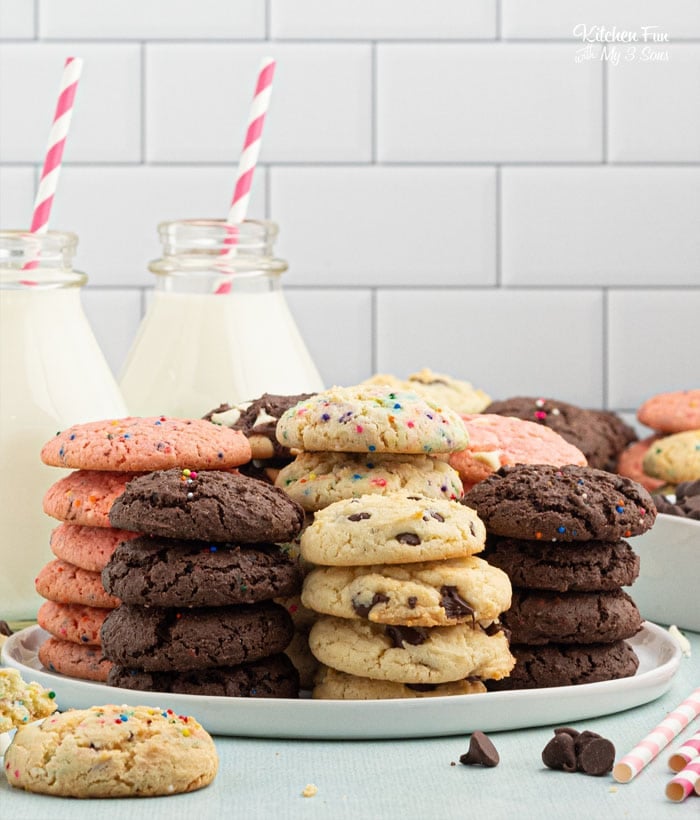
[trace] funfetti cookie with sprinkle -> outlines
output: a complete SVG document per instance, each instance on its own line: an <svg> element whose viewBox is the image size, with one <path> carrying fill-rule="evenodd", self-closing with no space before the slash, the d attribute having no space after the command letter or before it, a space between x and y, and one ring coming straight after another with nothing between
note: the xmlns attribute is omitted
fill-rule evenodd
<svg viewBox="0 0 700 820"><path fill-rule="evenodd" d="M294 406L283 414L277 426L277 439L286 446L307 451L334 451L364 453L438 454L464 449L468 443L468 434L460 416L453 411L421 398L415 393L379 385L359 385L346 388L334 387Z"/></svg>
<svg viewBox="0 0 700 820"><path fill-rule="evenodd" d="M41 460L50 466L91 470L147 472L187 465L192 469L225 469L247 463L251 457L250 444L243 433L204 420L161 417L130 417L79 424L60 432L45 445L41 452Z"/></svg>
<svg viewBox="0 0 700 820"><path fill-rule="evenodd" d="M641 534L651 528L656 516L656 509L650 495L642 486L627 478L597 469L570 465L560 467L518 464L504 467L466 493L461 502L475 510L490 534L536 541L613 541Z"/></svg>

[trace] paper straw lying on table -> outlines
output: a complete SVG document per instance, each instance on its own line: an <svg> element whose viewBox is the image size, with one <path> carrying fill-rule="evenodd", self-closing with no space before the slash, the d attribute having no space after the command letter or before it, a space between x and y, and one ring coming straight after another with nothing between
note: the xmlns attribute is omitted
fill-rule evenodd
<svg viewBox="0 0 700 820"><path fill-rule="evenodd" d="M674 802L681 802L691 794L694 789L697 794L700 794L700 760L695 760L687 765L681 772L668 783L665 792L667 797Z"/></svg>
<svg viewBox="0 0 700 820"><path fill-rule="evenodd" d="M615 780L621 783L626 783L633 779L652 760L700 713L700 686L674 710L647 736L615 765L612 773Z"/></svg>
<svg viewBox="0 0 700 820"><path fill-rule="evenodd" d="M695 758L700 755L700 730L690 738L684 741L683 745L674 752L669 759L668 764L671 770L675 772L679 772Z"/></svg>

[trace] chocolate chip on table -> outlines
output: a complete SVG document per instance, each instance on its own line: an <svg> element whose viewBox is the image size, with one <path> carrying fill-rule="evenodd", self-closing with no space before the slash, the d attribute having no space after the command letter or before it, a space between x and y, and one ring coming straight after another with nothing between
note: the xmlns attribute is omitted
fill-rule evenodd
<svg viewBox="0 0 700 820"><path fill-rule="evenodd" d="M575 772L577 768L574 738L569 734L565 732L559 732L548 742L542 752L542 761L547 767L568 772Z"/></svg>
<svg viewBox="0 0 700 820"><path fill-rule="evenodd" d="M612 771L615 755L615 748L612 742L594 732L586 730L580 733L571 727L560 727L553 730L555 735L547 744L542 753L542 759L545 765L550 768L571 772L577 771L594 776L601 776Z"/></svg>
<svg viewBox="0 0 700 820"><path fill-rule="evenodd" d="M13 634L13 630L12 630L7 622L3 620L0 620L0 635L9 637Z"/></svg>
<svg viewBox="0 0 700 820"><path fill-rule="evenodd" d="M602 776L612 771L615 757L615 748L611 741L601 737L590 740L582 749L577 758L577 765L579 770L586 774L597 776Z"/></svg>
<svg viewBox="0 0 700 820"><path fill-rule="evenodd" d="M460 763L464 765L482 765L486 767L494 767L499 764L500 759L499 755L495 747L489 738L482 731L476 731L471 735L469 748L468 752L460 756Z"/></svg>

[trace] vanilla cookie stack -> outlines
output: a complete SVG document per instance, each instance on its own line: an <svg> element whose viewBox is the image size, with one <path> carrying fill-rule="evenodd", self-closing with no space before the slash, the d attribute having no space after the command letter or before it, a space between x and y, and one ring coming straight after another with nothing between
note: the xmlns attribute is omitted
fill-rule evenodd
<svg viewBox="0 0 700 820"><path fill-rule="evenodd" d="M120 603L119 597L106 592L100 574L120 543L136 538L137 532L111 526L108 515L113 501L123 493L128 482L150 470L168 469L184 460L200 468L231 468L250 459L250 447L243 436L205 421L172 419L163 417L143 418L130 417L76 425L56 435L42 449L41 458L47 465L74 470L49 488L43 502L44 512L62 522L51 535L51 548L57 558L40 570L35 583L38 594L47 599L38 612L38 622L51 636L39 648L39 658L47 668L70 676L105 682L112 664L102 656L100 630L106 618Z"/></svg>
<svg viewBox="0 0 700 820"><path fill-rule="evenodd" d="M384 495L403 491L435 498L456 499L462 496L462 484L456 471L432 453L448 453L465 436L460 419L448 411L446 416L437 405L423 402L415 393L388 385L375 384L343 388L336 387L297 403L283 414L277 432L278 446L297 452L296 458L279 472L275 483L305 509L309 524L315 513L336 501L369 494ZM300 671L304 688L312 688L318 665L308 648L308 636L316 615L296 599L284 602L295 621L295 636L288 653ZM289 550L298 555L298 544L292 544ZM302 562L303 570L310 568Z"/></svg>
<svg viewBox="0 0 700 820"><path fill-rule="evenodd" d="M412 393L385 385L362 385L350 388L333 388L293 407L283 415L277 427L278 441L303 452L279 474L276 483L314 515L314 522L301 534L301 558L315 566L305 580L301 604L322 616L311 629L308 642L314 655L324 666L313 692L315 697L409 697L449 681L451 691L483 691L483 685L465 680L465 664L423 679L415 669L403 676L391 666L369 674L344 666L325 650L324 630L340 631L340 646L350 640L343 630L365 630L367 641L378 636L379 645L404 630L417 647L415 630L429 629L429 645L410 653L431 655L443 625L453 641L482 640L470 631L479 621L490 624L509 601L510 587L502 572L488 568L471 554L483 549L483 528L474 515L461 523L462 531L445 524L445 516L459 515L462 486L456 471L439 457L464 447L469 439L459 416ZM432 543L432 549L415 548L423 542L421 536L404 526L406 515L424 523L421 528L437 527L439 533L423 533ZM342 549L348 537L364 532L371 543L360 548ZM497 671L510 668L507 644L502 634L487 643L489 647L504 644L506 660ZM348 534L337 527L326 533L327 522L336 516L351 528ZM401 664L410 642L406 639L394 655ZM387 534L377 531L377 522L386 520ZM462 650L474 670L472 649ZM399 505L396 520L392 519L394 506ZM448 544L448 530L457 543Z"/></svg>
<svg viewBox="0 0 700 820"><path fill-rule="evenodd" d="M626 642L641 629L642 619L632 598L621 587L632 585L639 571L639 559L625 539L643 533L653 525L656 513L652 498L642 486L626 478L598 469L569 465L561 467L521 464L504 467L477 485L464 496L463 503L476 510L487 528L489 538L484 558L507 573L514 588L511 608L500 619L511 634L511 649L518 662L508 678L488 686L494 689L521 689L574 685L634 676L639 663L633 648Z"/></svg>

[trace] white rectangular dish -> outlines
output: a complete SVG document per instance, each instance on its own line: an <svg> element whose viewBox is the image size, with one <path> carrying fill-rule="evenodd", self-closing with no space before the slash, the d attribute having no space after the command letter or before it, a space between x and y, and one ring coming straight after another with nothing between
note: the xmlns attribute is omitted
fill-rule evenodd
<svg viewBox="0 0 700 820"><path fill-rule="evenodd" d="M640 557L640 573L638 579L627 591L636 603L643 617L655 622L700 632L700 521L664 514L659 514L651 530L640 536L629 539L630 546Z"/></svg>

